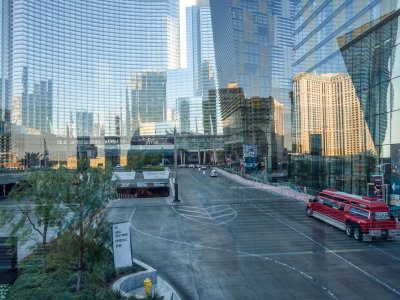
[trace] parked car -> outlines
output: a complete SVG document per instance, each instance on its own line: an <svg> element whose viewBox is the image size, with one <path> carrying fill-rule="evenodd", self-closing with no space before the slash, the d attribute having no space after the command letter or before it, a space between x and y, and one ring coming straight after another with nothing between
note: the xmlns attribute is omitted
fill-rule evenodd
<svg viewBox="0 0 400 300"><path fill-rule="evenodd" d="M218 174L215 170L211 170L210 175L210 177L218 177Z"/></svg>

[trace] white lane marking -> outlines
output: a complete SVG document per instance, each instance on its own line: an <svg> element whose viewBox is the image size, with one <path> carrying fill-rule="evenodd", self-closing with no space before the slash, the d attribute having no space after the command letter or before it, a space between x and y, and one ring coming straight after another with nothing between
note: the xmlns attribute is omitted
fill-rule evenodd
<svg viewBox="0 0 400 300"><path fill-rule="evenodd" d="M228 213L230 214L225 214L213 217L215 219L221 218L232 215L232 213Z"/></svg>
<svg viewBox="0 0 400 300"><path fill-rule="evenodd" d="M383 250L371 245L369 245L369 246L378 251L398 261L400 261L400 258L391 254L390 254L385 251L383 251Z"/></svg>
<svg viewBox="0 0 400 300"><path fill-rule="evenodd" d="M181 216L188 217L196 218L205 219L213 220L213 218L209 216L205 217L207 216L194 215L186 214L180 214Z"/></svg>
<svg viewBox="0 0 400 300"><path fill-rule="evenodd" d="M215 225L213 226L221 225L225 224L231 221L236 218L237 214L233 215L231 219L221 222L209 222L211 221L207 222L201 221L199 219L195 219L190 217L184 217L186 218L193 221L203 224L210 225Z"/></svg>
<svg viewBox="0 0 400 300"><path fill-rule="evenodd" d="M211 215L220 213L224 211L231 210L233 209L229 207L229 208L224 209L212 212L208 213Z"/></svg>
<svg viewBox="0 0 400 300"><path fill-rule="evenodd" d="M210 213L206 211L202 211L192 210L182 209L178 207L176 210L180 212L186 213L184 212L186 212L198 214L203 214L210 215Z"/></svg>
<svg viewBox="0 0 400 300"><path fill-rule="evenodd" d="M205 208L206 207L200 206L191 206L183 205L179 205L178 208L190 209L199 210L204 210ZM225 206L225 204L214 204L216 205L210 204L210 206L212 205L214 207L218 207Z"/></svg>
<svg viewBox="0 0 400 300"><path fill-rule="evenodd" d="M135 206L130 217L129 222L131 222L133 216L136 210L136 208Z"/></svg>
<svg viewBox="0 0 400 300"><path fill-rule="evenodd" d="M203 224L218 225L224 224L229 222L233 220L233 219L237 217L237 212L230 206L226 204L222 204L218 205L214 205L205 207L196 207L200 210L191 210L187 211L181 209L180 206L172 206L173 210L179 215L192 221L198 222ZM223 217L227 217L228 215L233 217L229 219L224 221L216 221ZM230 213L219 216L218 213L224 212L230 210L232 211ZM217 208L221 208L225 207L224 209L220 209L216 211L212 212L213 209Z"/></svg>
<svg viewBox="0 0 400 300"><path fill-rule="evenodd" d="M370 274L366 271L351 262L328 248L304 233L288 224L280 219L275 217L271 214L253 204L250 204L254 207L262 212L267 215L288 227L299 234L308 239L328 252L332 254L341 260L345 262L365 275L380 284L393 292L399 296L400 296L400 292L386 283L374 276Z"/></svg>
<svg viewBox="0 0 400 300"><path fill-rule="evenodd" d="M142 231L138 229L133 225L131 220L136 208L135 208L131 216L130 223L130 227L135 231L140 234L156 239L178 244L200 248L227 252L231 253L235 253L240 255L244 255L252 257L256 257L282 266L287 268L297 273L311 281L315 284L325 292L333 299L339 299L331 291L316 279L310 275L291 266L287 264L274 259L268 257L264 257L258 254L254 254L242 251L221 248L217 247L213 247L175 240L166 238L159 236L153 235Z"/></svg>

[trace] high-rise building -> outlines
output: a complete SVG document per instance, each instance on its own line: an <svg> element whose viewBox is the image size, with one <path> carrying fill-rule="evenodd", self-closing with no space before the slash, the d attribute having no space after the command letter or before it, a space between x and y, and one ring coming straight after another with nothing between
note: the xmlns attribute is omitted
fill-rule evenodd
<svg viewBox="0 0 400 300"><path fill-rule="evenodd" d="M350 114L345 116L337 115L334 120L340 120L339 126L349 128L348 134L336 133L338 143L329 145L332 149L331 156L322 156L324 151L324 140L319 133L310 134L309 141L302 142L298 139L306 129L293 124L293 137L298 138L294 143L302 147L310 147L306 152L297 147L292 156L292 174L297 184L305 185L318 189L329 187L361 195L367 195L367 184L372 174L377 174L377 166L389 160L394 131L391 121L397 110L390 103L396 103L395 97L391 95L391 88L395 86L395 72L391 73L397 60L395 46L398 42L397 20L388 23L394 10L399 6L398 1L372 0L363 1L359 0L348 1L334 0L321 2L297 0L295 16L294 70L295 74L310 73L326 74L330 73L341 74L346 77L344 86L352 93L340 92L342 98L335 100L338 105L348 105L349 107L332 107L334 112ZM303 110L304 116L296 110L293 115L298 117L293 122L305 117L311 113ZM315 116L315 121L319 120L321 116ZM351 120L346 126L345 119ZM386 184L389 176L386 171ZM308 124L308 129L312 128L312 124Z"/></svg>
<svg viewBox="0 0 400 300"><path fill-rule="evenodd" d="M131 127L134 134L138 129L142 123L157 122L161 122L165 121L166 115L166 83L167 79L166 72L141 72L132 74L131 79L131 103L130 108L131 114L130 119L132 122Z"/></svg>
<svg viewBox="0 0 400 300"><path fill-rule="evenodd" d="M295 0L295 9L294 20L295 24L294 39L294 62L293 66L295 74L316 71L320 74L325 73L343 73L347 72L344 62L339 49L337 38L360 27L373 21L397 8L398 0L361 0L345 1L341 0L317 1Z"/></svg>
<svg viewBox="0 0 400 300"><path fill-rule="evenodd" d="M285 105L290 105L289 93L291 89L291 80L292 76L291 65L291 53L293 45L293 34L294 26L292 18L294 10L293 1L289 0L250 0L210 0L214 36L218 79L220 88L226 88L229 82L237 82L238 86L242 88L247 97L266 97L273 96Z"/></svg>
<svg viewBox="0 0 400 300"><path fill-rule="evenodd" d="M221 105L221 112L223 128L223 132L227 139L225 146L226 155L233 160L243 159L243 145L254 145L257 150L257 161L267 162L268 173L278 170L283 158L283 105L272 97L266 98L254 97L250 98L246 98L242 88L237 86L236 83L229 83L228 88L220 89Z"/></svg>
<svg viewBox="0 0 400 300"><path fill-rule="evenodd" d="M397 205L400 201L400 189L395 187L400 185L400 135L398 128L400 123L400 9L397 9L352 31L338 38L341 54L354 85L365 120L369 128L373 142L376 148L376 154L371 157L369 168L364 171L366 175L376 174L376 166L383 165L381 170L391 195L392 204Z"/></svg>
<svg viewBox="0 0 400 300"><path fill-rule="evenodd" d="M218 87L215 60L213 34L211 23L210 9L208 0L198 0L195 5L186 8L186 30L187 60L187 68L170 70L167 71L167 121L171 122L172 127L176 125L179 131L194 134L218 134L222 133L217 89Z"/></svg>
<svg viewBox="0 0 400 300"><path fill-rule="evenodd" d="M91 111L95 117L93 135L98 134L105 136L121 135L121 143L130 143L130 135L139 132L140 122L166 122L166 71L180 67L179 18L179 0L138 0L126 1L114 0L72 1L56 0L52 1L40 0L5 0L0 3L1 20L0 115L2 121L15 122L15 126L11 126L11 151L17 155L33 149L43 149L43 138L24 138L28 132L47 136L46 141L50 159L66 159L69 151L63 151L59 145L72 142L78 136L77 127L79 112ZM137 89L141 79L142 89ZM103 139L90 139L97 142Z"/></svg>
<svg viewBox="0 0 400 300"><path fill-rule="evenodd" d="M81 111L80 112L76 112L76 128L77 136L81 137L86 136L92 136L93 134L93 112Z"/></svg>
<svg viewBox="0 0 400 300"><path fill-rule="evenodd" d="M247 98L256 97L273 97L284 105L284 124L285 148L291 148L290 129L290 94L292 83L292 57L294 24L293 20L294 8L293 0L210 0L215 44L216 62L218 76L219 88L226 88L229 82L237 82L238 86L242 88Z"/></svg>
<svg viewBox="0 0 400 300"><path fill-rule="evenodd" d="M188 69L190 70L193 81L193 97L202 97L202 126L205 134L216 134L221 131L220 115L219 110L219 104L217 90L218 86L215 59L213 32L211 21L210 5L208 0L198 0L196 5L186 8L186 23Z"/></svg>
<svg viewBox="0 0 400 300"><path fill-rule="evenodd" d="M302 73L294 77L292 106L293 142L293 152L300 154L310 154L326 156L342 156L359 154L365 151L375 152L374 144L361 107L359 99L353 85L351 78L348 73L336 74L322 74L318 75L306 73Z"/></svg>

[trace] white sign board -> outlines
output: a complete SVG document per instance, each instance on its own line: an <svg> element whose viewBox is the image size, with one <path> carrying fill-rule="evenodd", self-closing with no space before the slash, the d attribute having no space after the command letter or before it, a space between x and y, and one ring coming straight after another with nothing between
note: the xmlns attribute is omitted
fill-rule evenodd
<svg viewBox="0 0 400 300"><path fill-rule="evenodd" d="M130 221L125 223L113 224L113 243L114 263L116 269L121 268L128 267L132 267L132 255L131 251L130 230Z"/></svg>
<svg viewBox="0 0 400 300"><path fill-rule="evenodd" d="M147 183L145 182L137 182L137 187L147 187Z"/></svg>
<svg viewBox="0 0 400 300"><path fill-rule="evenodd" d="M169 177L169 171L144 171L143 173L144 179L168 179Z"/></svg>
<svg viewBox="0 0 400 300"><path fill-rule="evenodd" d="M113 175L113 180L134 180L136 172L114 172Z"/></svg>
<svg viewBox="0 0 400 300"><path fill-rule="evenodd" d="M167 184L166 183L160 182L153 182L154 187L163 187Z"/></svg>

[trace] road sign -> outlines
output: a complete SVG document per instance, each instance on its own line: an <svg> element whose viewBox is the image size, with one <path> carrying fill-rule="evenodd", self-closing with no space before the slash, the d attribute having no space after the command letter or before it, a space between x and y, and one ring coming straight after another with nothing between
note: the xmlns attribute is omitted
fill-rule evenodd
<svg viewBox="0 0 400 300"><path fill-rule="evenodd" d="M113 224L113 243L114 263L116 269L127 267L132 267L132 253L131 249L130 228L130 222L123 223Z"/></svg>

